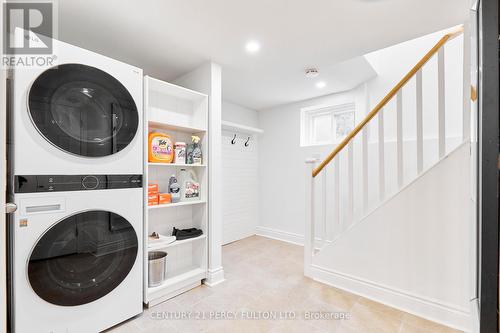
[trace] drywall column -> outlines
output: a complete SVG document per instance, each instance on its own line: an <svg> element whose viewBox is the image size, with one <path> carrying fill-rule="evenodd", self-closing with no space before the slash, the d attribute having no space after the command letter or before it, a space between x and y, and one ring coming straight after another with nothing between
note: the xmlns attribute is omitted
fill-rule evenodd
<svg viewBox="0 0 500 333"><path fill-rule="evenodd" d="M209 164L208 168L209 176L209 209L208 252L209 256L208 261L208 274L205 284L212 286L224 281L224 273L222 265L221 239L222 235L222 224L221 185L222 181L221 164L221 131L222 85L221 66L210 62L202 65L194 70L175 80L176 84L207 94L209 98Z"/></svg>

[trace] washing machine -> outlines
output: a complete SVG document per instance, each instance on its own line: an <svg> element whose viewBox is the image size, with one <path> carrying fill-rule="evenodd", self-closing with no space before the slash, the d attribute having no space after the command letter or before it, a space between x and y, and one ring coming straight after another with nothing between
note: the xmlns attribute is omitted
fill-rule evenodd
<svg viewBox="0 0 500 333"><path fill-rule="evenodd" d="M11 322L14 333L90 333L99 332L141 313L142 309L142 234L143 208L142 175L90 175L50 176L16 176L14 201L18 208L11 220L11 296ZM49 184L53 187L50 191L39 184Z"/></svg>
<svg viewBox="0 0 500 333"><path fill-rule="evenodd" d="M70 174L142 174L143 165L142 158L142 108L142 70L135 67L78 47L54 39L53 43L54 57L54 66L46 68L27 67L14 69L10 76L12 145L11 155L13 174L17 175Z"/></svg>

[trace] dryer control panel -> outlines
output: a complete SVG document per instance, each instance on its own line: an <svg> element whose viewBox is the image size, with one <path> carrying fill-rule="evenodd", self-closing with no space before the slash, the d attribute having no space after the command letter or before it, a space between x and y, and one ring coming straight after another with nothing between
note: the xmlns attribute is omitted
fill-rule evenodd
<svg viewBox="0 0 500 333"><path fill-rule="evenodd" d="M105 190L108 189L137 188L142 188L142 175L16 175L14 183L14 193L21 193L52 192L69 191Z"/></svg>

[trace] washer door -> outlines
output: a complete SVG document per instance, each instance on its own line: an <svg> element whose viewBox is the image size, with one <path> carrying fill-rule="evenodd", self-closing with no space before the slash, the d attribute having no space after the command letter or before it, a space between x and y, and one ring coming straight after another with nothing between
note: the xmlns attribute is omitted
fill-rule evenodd
<svg viewBox="0 0 500 333"><path fill-rule="evenodd" d="M87 157L101 157L113 154L125 148L134 138L138 128L139 118L137 107L132 97L126 88L116 79L103 71L93 67L77 64L64 64L55 68L49 69L44 72L35 80L28 94L29 113L36 128L51 144L69 153Z"/></svg>
<svg viewBox="0 0 500 333"><path fill-rule="evenodd" d="M27 268L29 281L33 289L38 296L50 303L63 306L73 306L85 304L104 297L121 283L126 277L134 265L138 250L138 241L136 233L131 224L121 216L107 211L87 211L68 217L52 226L38 241L32 251Z"/></svg>

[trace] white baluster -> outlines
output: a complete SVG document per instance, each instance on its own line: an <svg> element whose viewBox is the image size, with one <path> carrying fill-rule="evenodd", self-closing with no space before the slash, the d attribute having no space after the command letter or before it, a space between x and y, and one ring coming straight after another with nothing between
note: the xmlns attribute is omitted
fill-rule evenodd
<svg viewBox="0 0 500 333"><path fill-rule="evenodd" d="M380 201L383 201L385 198L385 146L384 123L384 109L381 109L378 114L378 141L379 163L379 189Z"/></svg>
<svg viewBox="0 0 500 333"><path fill-rule="evenodd" d="M403 124L402 120L403 116L402 111L402 90L400 89L397 94L397 115L396 113L397 121L397 174L398 188L400 189L403 184Z"/></svg>
<svg viewBox="0 0 500 333"><path fill-rule="evenodd" d="M419 70L416 75L416 141L417 163L417 174L420 174L423 170L423 103L422 80L422 70Z"/></svg>
<svg viewBox="0 0 500 333"><path fill-rule="evenodd" d="M333 171L334 177L334 219L336 228L335 229L335 236L339 235L343 229L342 227L340 203L341 201L340 195L341 191L340 176L340 166L339 157L337 156L333 161L334 173Z"/></svg>
<svg viewBox="0 0 500 333"><path fill-rule="evenodd" d="M445 77L444 73L445 67L445 59L444 46L439 49L438 54L438 136L439 154L439 158L444 158L446 151L445 113Z"/></svg>
<svg viewBox="0 0 500 333"><path fill-rule="evenodd" d="M462 137L463 141L467 141L470 137L470 133L471 103L471 68L470 64L471 60L471 49L470 28L469 23L464 23L463 42L463 71L464 75L463 80L463 132Z"/></svg>
<svg viewBox="0 0 500 333"><path fill-rule="evenodd" d="M362 165L363 173L363 184L362 188L363 194L363 214L367 213L368 205L368 147L370 122L365 127L362 132L362 155L363 167ZM367 85L366 83L364 88L365 98L365 116L370 112L369 95Z"/></svg>
<svg viewBox="0 0 500 333"><path fill-rule="evenodd" d="M350 226L354 221L354 170L353 163L354 159L353 152L353 141L350 141L347 147L348 149L348 187L347 185L348 193L348 202L347 204L349 224Z"/></svg>
<svg viewBox="0 0 500 333"><path fill-rule="evenodd" d="M327 167L322 170L322 216L321 237L321 245L320 249L321 249L326 245L327 231L327 173L328 167Z"/></svg>
<svg viewBox="0 0 500 333"><path fill-rule="evenodd" d="M316 159L307 159L306 162L306 170L305 175L306 179L305 194L305 228L304 251L304 275L312 278L311 266L314 252L315 222L314 205L315 201L314 190L314 179L312 176L312 172L315 166Z"/></svg>

